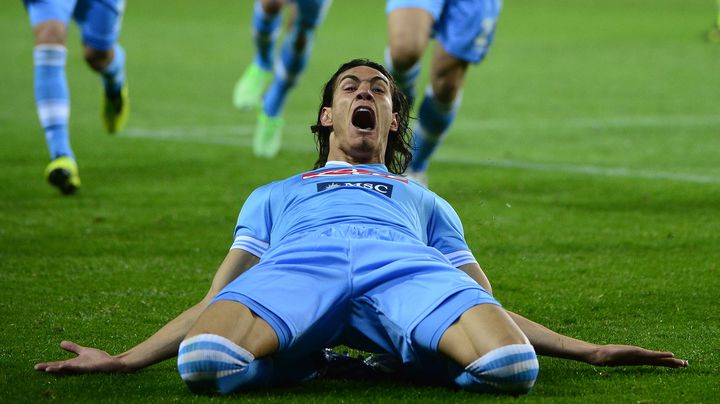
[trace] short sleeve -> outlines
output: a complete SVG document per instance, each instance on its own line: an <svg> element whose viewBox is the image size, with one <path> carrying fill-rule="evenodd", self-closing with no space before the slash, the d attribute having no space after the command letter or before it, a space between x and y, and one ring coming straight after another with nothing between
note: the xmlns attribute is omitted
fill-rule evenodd
<svg viewBox="0 0 720 404"><path fill-rule="evenodd" d="M435 195L435 201L428 225L427 229L429 246L434 247L446 256L453 266L458 267L471 263L477 263L464 238L463 230L461 222L457 214L447 201Z"/></svg>
<svg viewBox="0 0 720 404"><path fill-rule="evenodd" d="M234 240L230 249L242 249L260 258L269 247L270 234L272 229L271 196L272 187L271 184L256 189L246 200L239 214L234 234Z"/></svg>

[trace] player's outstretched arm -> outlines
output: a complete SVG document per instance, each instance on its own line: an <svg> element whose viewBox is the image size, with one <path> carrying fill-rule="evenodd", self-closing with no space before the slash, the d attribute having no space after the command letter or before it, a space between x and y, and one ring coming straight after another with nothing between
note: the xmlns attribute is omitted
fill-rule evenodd
<svg viewBox="0 0 720 404"><path fill-rule="evenodd" d="M678 368L688 366L688 361L676 358L672 352L653 351L636 346L624 345L598 345L559 334L541 325L512 312L507 312L526 335L535 349L537 354L579 361L598 366L622 366L639 365L660 366Z"/></svg>
<svg viewBox="0 0 720 404"><path fill-rule="evenodd" d="M187 332L217 293L225 286L259 261L257 257L243 250L233 249L228 254L216 273L209 291L202 300L169 322L149 338L127 351L118 355L110 355L106 352L95 348L81 346L71 341L61 341L60 347L77 355L73 358L61 361L39 363L35 365L35 370L58 374L129 372L137 370L176 356L180 344Z"/></svg>

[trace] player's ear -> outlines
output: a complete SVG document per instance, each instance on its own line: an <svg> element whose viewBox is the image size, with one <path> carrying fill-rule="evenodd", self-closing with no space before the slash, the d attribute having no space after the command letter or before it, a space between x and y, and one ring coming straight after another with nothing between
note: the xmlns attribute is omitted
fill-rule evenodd
<svg viewBox="0 0 720 404"><path fill-rule="evenodd" d="M320 118L320 123L324 126L328 126L328 127L333 125L332 114L332 108L330 107L323 107L321 111Z"/></svg>
<svg viewBox="0 0 720 404"><path fill-rule="evenodd" d="M397 131L399 127L399 121L398 117L399 117L398 113L393 113L392 115L392 119L390 127L390 131Z"/></svg>

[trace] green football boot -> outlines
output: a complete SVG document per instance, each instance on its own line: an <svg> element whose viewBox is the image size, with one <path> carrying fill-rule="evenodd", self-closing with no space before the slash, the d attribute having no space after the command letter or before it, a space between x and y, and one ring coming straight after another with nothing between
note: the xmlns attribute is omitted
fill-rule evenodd
<svg viewBox="0 0 720 404"><path fill-rule="evenodd" d="M104 94L103 100L102 119L105 127L108 133L114 134L124 129L128 119L130 110L129 95L127 81L123 85L119 94L115 96L109 96L108 94Z"/></svg>
<svg viewBox="0 0 720 404"><path fill-rule="evenodd" d="M256 156L270 158L274 157L279 151L282 139L283 118L279 117L271 117L267 115L261 110L258 115L258 119L253 141L253 151Z"/></svg>
<svg viewBox="0 0 720 404"><path fill-rule="evenodd" d="M233 103L236 108L242 110L251 110L257 108L260 104L261 97L272 77L272 72L264 70L254 63L247 67L242 76L237 82L234 88L233 99Z"/></svg>
<svg viewBox="0 0 720 404"><path fill-rule="evenodd" d="M78 167L75 161L69 157L63 156L50 161L45 170L45 177L48 182L59 189L63 194L68 195L73 194L78 191L81 185L79 174Z"/></svg>

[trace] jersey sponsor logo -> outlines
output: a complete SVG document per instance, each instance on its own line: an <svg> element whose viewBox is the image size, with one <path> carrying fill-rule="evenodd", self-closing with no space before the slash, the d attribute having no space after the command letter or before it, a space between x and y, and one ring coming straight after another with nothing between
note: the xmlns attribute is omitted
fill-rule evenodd
<svg viewBox="0 0 720 404"><path fill-rule="evenodd" d="M400 181L404 183L408 183L407 179L400 176L372 171L360 168L341 168L339 169L332 169L323 171L304 174L302 177L303 180L322 177L353 175L367 175L381 177Z"/></svg>
<svg viewBox="0 0 720 404"><path fill-rule="evenodd" d="M388 197L391 197L393 189L393 185L379 182L350 181L348 182L338 181L336 182L323 182L317 184L317 191L319 192L331 189L343 187L355 187L367 189L375 191L379 193Z"/></svg>

